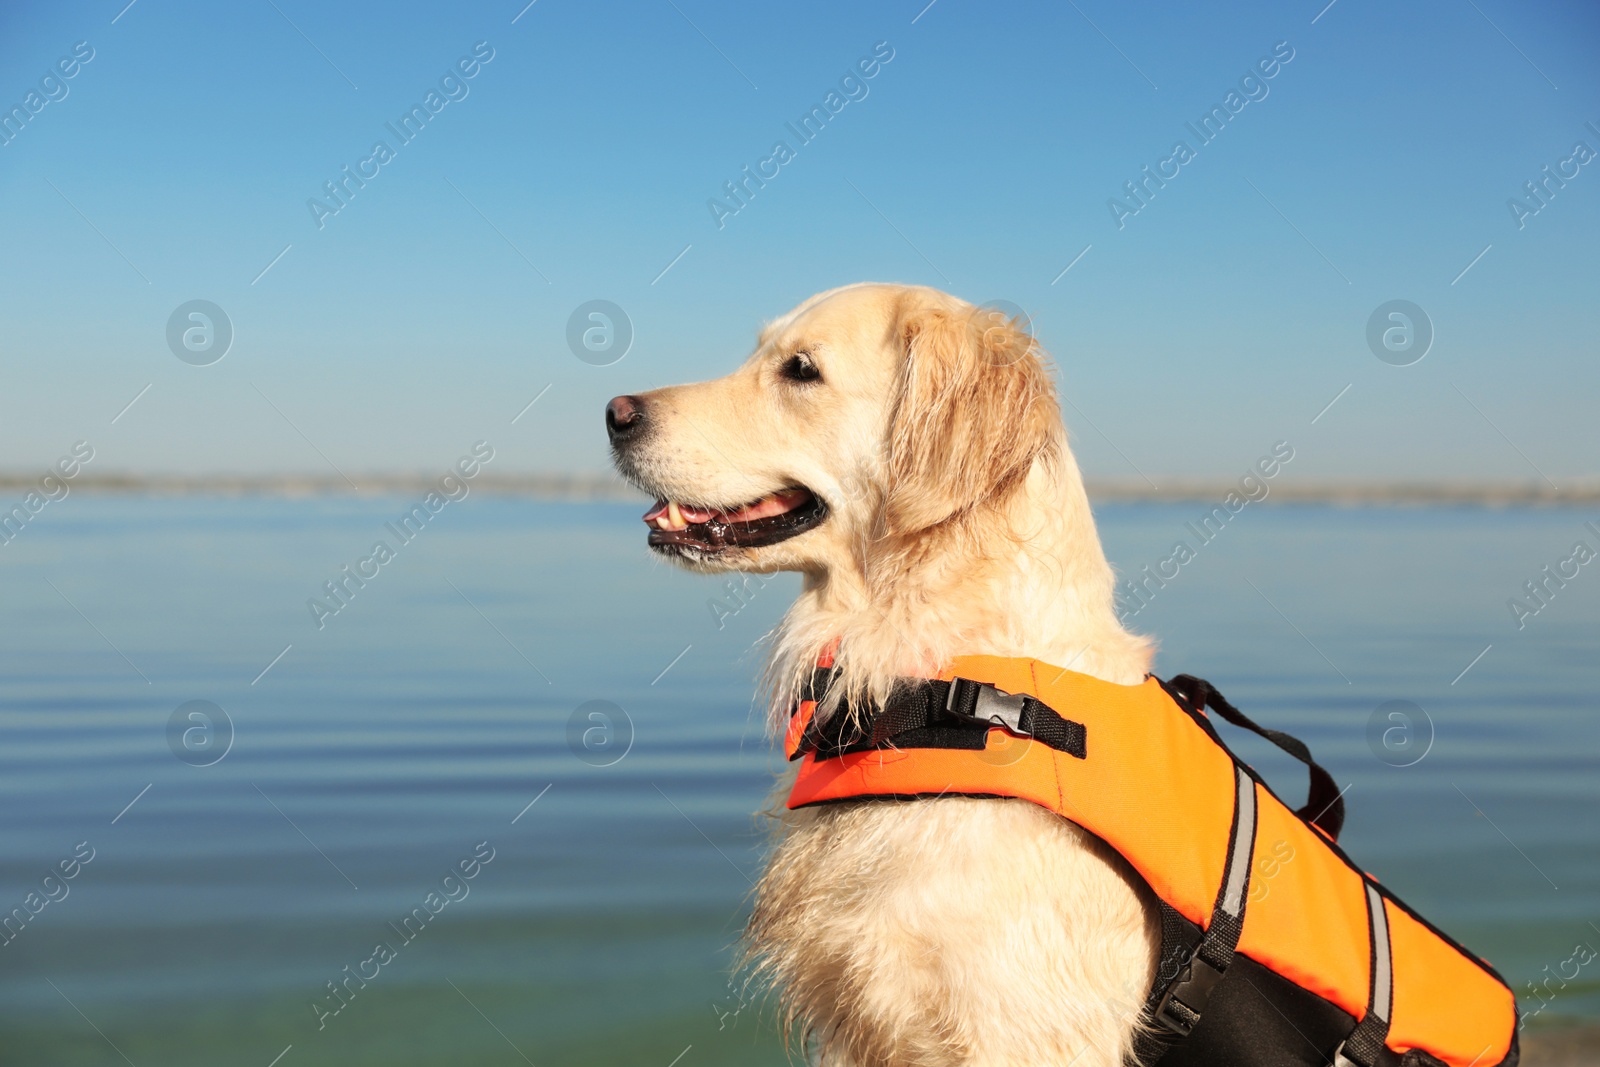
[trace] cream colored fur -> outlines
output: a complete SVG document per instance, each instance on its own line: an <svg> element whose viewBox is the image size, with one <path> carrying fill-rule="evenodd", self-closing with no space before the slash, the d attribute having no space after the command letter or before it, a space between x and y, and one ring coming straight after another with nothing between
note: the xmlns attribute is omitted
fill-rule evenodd
<svg viewBox="0 0 1600 1067"><path fill-rule="evenodd" d="M929 672L960 653L1031 657L1119 683L1137 683L1149 668L1150 644L1122 628L1113 612L1113 584L1042 355L1027 335L942 292L914 287L863 284L820 294L766 328L750 361L727 378L643 394L652 435L617 460L625 475L654 495L705 506L731 507L785 487L806 486L830 505L826 523L786 542L688 562L695 570L797 570L803 590L774 635L767 675L775 726L786 720L799 684L829 641L842 638L839 665L849 688L883 694L897 676ZM815 1062L844 1067L1120 1067L1129 1051L1137 1010L1150 983L1160 935L1151 896L1115 853L1062 818L1026 802L951 797L916 801L843 803L777 814L774 850L758 889L746 943L755 976L776 988L785 1019ZM823 379L803 384L785 380L778 370L799 349L812 354Z"/></svg>

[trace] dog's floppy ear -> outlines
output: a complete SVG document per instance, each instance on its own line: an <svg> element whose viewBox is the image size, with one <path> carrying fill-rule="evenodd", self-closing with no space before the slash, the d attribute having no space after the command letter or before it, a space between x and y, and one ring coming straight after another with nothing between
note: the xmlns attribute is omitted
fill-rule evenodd
<svg viewBox="0 0 1600 1067"><path fill-rule="evenodd" d="M884 516L887 534L904 534L932 527L1017 485L1038 455L1049 445L1059 421L1053 385L1034 340L1018 322L991 308L949 308L910 306L900 315L897 328L904 352L901 382L889 429L889 480Z"/></svg>

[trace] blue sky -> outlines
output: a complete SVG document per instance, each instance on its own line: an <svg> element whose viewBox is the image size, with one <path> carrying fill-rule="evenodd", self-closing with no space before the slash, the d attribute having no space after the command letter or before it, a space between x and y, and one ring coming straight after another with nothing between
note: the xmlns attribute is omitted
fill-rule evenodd
<svg viewBox="0 0 1600 1067"><path fill-rule="evenodd" d="M0 17L0 107L10 110L82 40L95 54L0 150L0 466L40 471L87 438L101 472L444 470L480 438L494 444L498 471L604 470L601 406L613 394L726 372L747 353L758 326L818 289L863 279L917 282L1025 307L1060 368L1069 424L1087 473L1100 478L1236 477L1281 439L1294 444L1296 479L1553 480L1591 478L1600 449L1595 323L1600 160L1582 166L1520 229L1506 202L1583 142L1600 151L1600 12L1585 4L1515 5L1502 0L1203 5L1121 4L1092 0L1002 8L962 1L774 6L679 0L600 6L561 1L333 6L290 0L96 2L6 6ZM603 368L577 360L565 342L568 316L594 298L625 308L636 336L625 359ZM1431 351L1410 367L1381 363L1364 340L1369 315L1394 298L1419 304L1436 330ZM193 298L222 306L236 334L221 362L193 367L167 349L167 318ZM387 130L482 41L494 54L408 145ZM809 144L787 130L882 41L894 54ZM1208 145L1188 130L1282 41L1294 54ZM320 229L306 203L382 138L395 155ZM706 203L781 140L795 156L719 229ZM1181 139L1196 155L1119 228L1107 203Z"/></svg>

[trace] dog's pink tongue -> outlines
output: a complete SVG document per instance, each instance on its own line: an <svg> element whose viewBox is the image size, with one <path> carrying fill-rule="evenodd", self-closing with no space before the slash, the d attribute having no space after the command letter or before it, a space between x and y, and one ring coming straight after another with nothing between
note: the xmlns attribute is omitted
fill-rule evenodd
<svg viewBox="0 0 1600 1067"><path fill-rule="evenodd" d="M679 514L684 520L691 523L704 523L716 517L717 513L709 509L696 508L679 504ZM641 517L645 523L652 523L658 518L668 514L670 503L664 499L660 499Z"/></svg>
<svg viewBox="0 0 1600 1067"><path fill-rule="evenodd" d="M699 524L715 520L725 524L751 521L788 512L804 503L810 497L806 490L792 490L770 495L750 504L729 512L724 512L678 504L678 512L682 519L688 523ZM652 523L660 517L668 515L672 504L664 499L659 499L642 517L644 523Z"/></svg>
<svg viewBox="0 0 1600 1067"><path fill-rule="evenodd" d="M723 513L718 516L724 523L747 522L787 512L805 502L809 495L805 490L792 490L771 495L751 504L729 513Z"/></svg>

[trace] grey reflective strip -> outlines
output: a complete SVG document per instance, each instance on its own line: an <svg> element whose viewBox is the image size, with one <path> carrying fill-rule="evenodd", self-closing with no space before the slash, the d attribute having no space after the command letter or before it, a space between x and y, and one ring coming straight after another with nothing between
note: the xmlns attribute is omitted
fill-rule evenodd
<svg viewBox="0 0 1600 1067"><path fill-rule="evenodd" d="M1392 988L1392 969L1391 948L1384 901L1374 885L1367 884L1369 912L1374 949L1371 1014L1387 1022L1391 1008Z"/></svg>
<svg viewBox="0 0 1600 1067"><path fill-rule="evenodd" d="M1242 768L1236 768L1237 780L1237 827L1233 842L1233 853L1221 906L1226 913L1237 916L1242 914L1247 879L1253 855L1256 815L1256 795L1254 782Z"/></svg>

